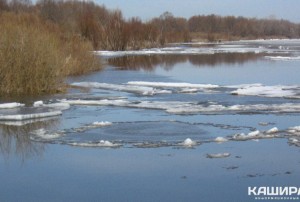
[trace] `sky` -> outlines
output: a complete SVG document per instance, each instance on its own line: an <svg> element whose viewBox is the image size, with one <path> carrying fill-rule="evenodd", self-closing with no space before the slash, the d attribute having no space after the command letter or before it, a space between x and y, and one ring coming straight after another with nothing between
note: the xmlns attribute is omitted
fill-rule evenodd
<svg viewBox="0 0 300 202"><path fill-rule="evenodd" d="M300 14L299 10L300 6L300 0L93 0L98 4L102 5L103 4L110 9L118 9L122 10L124 17L127 18L139 16L143 20L149 20L154 17L157 17L166 11L172 12L174 16L188 18L194 15L205 15L214 14L224 16L229 16L227 15L261 18L267 18L271 16L276 17L276 19L286 19L300 24Z"/></svg>

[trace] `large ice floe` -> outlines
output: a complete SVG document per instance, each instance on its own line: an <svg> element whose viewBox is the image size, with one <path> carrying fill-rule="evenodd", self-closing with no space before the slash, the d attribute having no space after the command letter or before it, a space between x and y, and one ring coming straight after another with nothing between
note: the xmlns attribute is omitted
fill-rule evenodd
<svg viewBox="0 0 300 202"><path fill-rule="evenodd" d="M121 91L139 94L144 95L149 95L160 94L171 93L171 91L165 90L158 90L150 87L140 86L132 86L120 84L110 84L106 83L90 82L79 82L77 83L73 83L70 85L74 86L91 88L95 88L108 90Z"/></svg>
<svg viewBox="0 0 300 202"><path fill-rule="evenodd" d="M48 117L61 115L63 113L60 111L49 111L51 112L36 113L26 114L22 114L6 115L0 115L0 120L5 121L10 121L14 120L18 121L30 119L35 119Z"/></svg>
<svg viewBox="0 0 300 202"><path fill-rule="evenodd" d="M97 142L72 142L67 144L73 146L86 147L104 147L113 148L120 147L123 145L121 144L115 143L105 140L101 140Z"/></svg>
<svg viewBox="0 0 300 202"><path fill-rule="evenodd" d="M250 96L271 97L278 97L287 98L300 99L300 86L296 85L281 85L267 86L258 83L252 84L231 85L223 86L215 84L197 84L181 82L160 82L138 81L130 81L125 84L113 84L93 82L79 82L70 84L73 86L77 86L89 88L106 89L104 90L119 91L133 93L146 96L160 94L185 93L195 93L199 92L204 93L215 93L223 91L228 92L233 95L245 95Z"/></svg>
<svg viewBox="0 0 300 202"><path fill-rule="evenodd" d="M300 56L265 56L266 59L274 60L289 61L300 61Z"/></svg>
<svg viewBox="0 0 300 202"><path fill-rule="evenodd" d="M0 111L0 121L10 121L12 124L12 121L21 121L33 119L41 119L49 117L57 116L61 115L63 110L65 110L69 109L70 105L67 103L60 103L62 102L56 103L45 104L41 101L36 101L38 102L34 102L32 107L27 107L26 108L24 104L16 103L10 103L0 104L0 109L5 110L6 108L6 111ZM7 111L7 109L14 109L18 109L12 112L14 113Z"/></svg>
<svg viewBox="0 0 300 202"><path fill-rule="evenodd" d="M293 113L300 112L300 103L294 103L272 104L260 104L238 105L229 105L227 106L216 103L209 103L203 104L196 102L170 101L141 101L119 100L109 100L105 99L101 100L67 100L65 99L60 101L63 103L67 103L71 105L88 105L109 106L124 107L133 108L150 109L163 110L168 113L175 114L195 114L234 113L267 113L265 114L274 113Z"/></svg>
<svg viewBox="0 0 300 202"><path fill-rule="evenodd" d="M231 154L226 152L227 153L218 153L208 154L206 155L208 159L209 158L225 158L230 157Z"/></svg>
<svg viewBox="0 0 300 202"><path fill-rule="evenodd" d="M270 97L274 97L293 98L300 98L300 87L296 85L292 86L284 86L280 85L272 86L264 86L261 84L249 84L247 85L243 85L239 88L233 91L231 91L231 94L236 95L242 95L255 96ZM233 87L235 86L230 86Z"/></svg>
<svg viewBox="0 0 300 202"><path fill-rule="evenodd" d="M0 109L9 109L21 107L25 106L25 104L14 102L12 103L6 103L0 104Z"/></svg>

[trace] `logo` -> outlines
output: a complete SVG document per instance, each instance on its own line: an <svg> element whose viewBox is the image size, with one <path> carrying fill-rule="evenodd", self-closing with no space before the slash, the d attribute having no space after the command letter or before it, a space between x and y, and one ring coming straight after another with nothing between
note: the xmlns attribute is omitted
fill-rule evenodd
<svg viewBox="0 0 300 202"><path fill-rule="evenodd" d="M260 187L248 187L248 196L253 196L255 200L299 200L300 198L300 187L296 187L292 186L288 187L273 187L264 186Z"/></svg>

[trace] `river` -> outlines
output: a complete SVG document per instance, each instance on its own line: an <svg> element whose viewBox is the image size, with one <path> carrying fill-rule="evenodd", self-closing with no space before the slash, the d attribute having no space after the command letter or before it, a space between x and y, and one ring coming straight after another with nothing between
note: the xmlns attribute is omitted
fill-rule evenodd
<svg viewBox="0 0 300 202"><path fill-rule="evenodd" d="M2 103L18 102L8 107L0 103L0 181L0 201L207 201L255 201L255 196L247 194L249 187L300 187L299 176L300 114L300 40L257 40L208 44L200 43L172 44L168 47L136 51L115 52L111 51L99 51L94 53L102 57L106 64L105 70L81 76L68 78L67 82L72 86L66 94L40 97L14 98L1 98Z"/></svg>

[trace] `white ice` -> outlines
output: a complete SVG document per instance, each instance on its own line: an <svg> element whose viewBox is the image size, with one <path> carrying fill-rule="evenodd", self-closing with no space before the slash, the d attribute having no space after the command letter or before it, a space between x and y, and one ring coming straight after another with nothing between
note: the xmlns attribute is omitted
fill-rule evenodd
<svg viewBox="0 0 300 202"><path fill-rule="evenodd" d="M60 103L62 102L54 103L46 104L42 101L37 101L33 103L33 107L44 107L51 108L57 110L62 111L66 110L70 108L70 105L67 103Z"/></svg>
<svg viewBox="0 0 300 202"><path fill-rule="evenodd" d="M215 104L207 105L201 105L197 103L190 102L170 101L136 101L132 102L127 100L109 100L105 99L103 100L61 100L61 102L66 103L73 105L88 105L111 106L116 106L123 107L136 108L151 109L164 110L169 113L176 114L188 114L207 113L230 112L255 112L278 113L285 112L287 113L300 112L300 104L295 103L273 104L267 104L245 105L235 105L227 106Z"/></svg>
<svg viewBox="0 0 300 202"><path fill-rule="evenodd" d="M287 132L293 135L298 135L296 136L300 135L300 126L296 126L288 128Z"/></svg>
<svg viewBox="0 0 300 202"><path fill-rule="evenodd" d="M6 103L0 104L0 109L9 109L21 107L25 106L25 104L14 102L10 103Z"/></svg>
<svg viewBox="0 0 300 202"><path fill-rule="evenodd" d="M216 137L214 141L216 142L220 142L219 143L228 141L229 140L223 137L217 137L217 139Z"/></svg>
<svg viewBox="0 0 300 202"><path fill-rule="evenodd" d="M44 105L43 101L37 101L33 103L33 106L36 107L40 107Z"/></svg>
<svg viewBox="0 0 300 202"><path fill-rule="evenodd" d="M163 90L159 90L154 88L141 86L134 86L119 84L97 83L99 82L76 82L78 83L74 83L70 84L73 86L77 86L91 88L105 89L108 90L121 91L133 93L135 93L143 95L147 95L164 94L172 93L171 91Z"/></svg>
<svg viewBox="0 0 300 202"><path fill-rule="evenodd" d="M274 127L265 132L267 134L273 134L279 132L279 129L276 127Z"/></svg>
<svg viewBox="0 0 300 202"><path fill-rule="evenodd" d="M219 86L220 85L206 84L200 84L182 83L164 82L155 82L137 81L131 81L126 84L137 86L141 86L156 87L161 87L182 88L192 88L196 89L211 88L218 88Z"/></svg>
<svg viewBox="0 0 300 202"><path fill-rule="evenodd" d="M281 85L275 86L265 86L257 84L253 84L255 85L246 85L242 87L237 89L238 90L231 91L231 94L236 95L242 95L255 96L272 97L276 97L297 98L298 93L300 93L300 91L299 86L279 86Z"/></svg>
<svg viewBox="0 0 300 202"><path fill-rule="evenodd" d="M62 134L56 133L50 133L43 128L36 130L32 132L32 134L40 138L47 140L54 139L58 138L62 136Z"/></svg>
<svg viewBox="0 0 300 202"><path fill-rule="evenodd" d="M35 119L48 117L57 116L61 115L63 113L60 111L53 111L49 112L38 113L28 114L24 114L8 115L0 115L0 120L4 121L8 120L9 121L18 121L30 119Z"/></svg>
<svg viewBox="0 0 300 202"><path fill-rule="evenodd" d="M207 154L207 158L225 158L230 156L232 154L228 153L216 153L214 154Z"/></svg>
<svg viewBox="0 0 300 202"><path fill-rule="evenodd" d="M198 144L196 143L198 142L191 140L193 139L188 138L186 139L181 143L178 144L185 147L192 147Z"/></svg>
<svg viewBox="0 0 300 202"><path fill-rule="evenodd" d="M300 60L300 56L289 57L287 56L265 56L265 58L272 60L276 60L287 61L296 60Z"/></svg>
<svg viewBox="0 0 300 202"><path fill-rule="evenodd" d="M109 141L105 140L102 140L98 142L92 142L82 143L78 142L80 143L73 142L75 143L68 143L68 144L73 146L88 147L112 147L110 148L119 147L123 145L121 144L113 143Z"/></svg>
<svg viewBox="0 0 300 202"><path fill-rule="evenodd" d="M92 125L95 126L100 127L104 126L108 126L112 125L112 123L107 121L103 121L99 122L93 122Z"/></svg>

